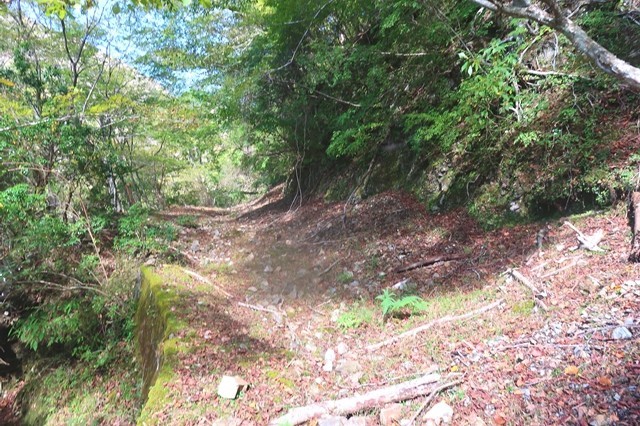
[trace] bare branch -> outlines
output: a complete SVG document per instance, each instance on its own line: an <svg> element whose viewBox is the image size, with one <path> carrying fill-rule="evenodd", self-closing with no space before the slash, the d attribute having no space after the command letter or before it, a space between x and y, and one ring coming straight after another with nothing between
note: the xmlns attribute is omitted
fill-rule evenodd
<svg viewBox="0 0 640 426"><path fill-rule="evenodd" d="M549 27L565 35L576 49L587 57L599 68L635 89L640 89L640 69L617 57L590 37L581 27L565 16L557 2L553 0L541 0L544 4L551 9L552 14L535 5L529 5L525 7L515 7L511 5L507 5L490 0L470 0L491 11L498 12L514 17L529 19Z"/></svg>

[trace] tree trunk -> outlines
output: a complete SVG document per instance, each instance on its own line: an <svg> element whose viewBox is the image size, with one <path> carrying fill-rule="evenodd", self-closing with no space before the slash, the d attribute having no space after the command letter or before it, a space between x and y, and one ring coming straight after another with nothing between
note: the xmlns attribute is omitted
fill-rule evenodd
<svg viewBox="0 0 640 426"><path fill-rule="evenodd" d="M631 217L630 225L632 229L633 233L632 244L631 252L628 258L630 262L640 262L640 192L633 192L631 198L631 202L629 207L630 211L630 219Z"/></svg>

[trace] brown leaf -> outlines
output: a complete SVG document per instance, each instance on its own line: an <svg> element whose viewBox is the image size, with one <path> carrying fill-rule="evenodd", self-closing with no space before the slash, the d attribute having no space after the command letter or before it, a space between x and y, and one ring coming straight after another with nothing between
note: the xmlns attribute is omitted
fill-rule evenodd
<svg viewBox="0 0 640 426"><path fill-rule="evenodd" d="M577 375L579 372L579 368L573 365L572 365L565 367L564 373L567 375Z"/></svg>
<svg viewBox="0 0 640 426"><path fill-rule="evenodd" d="M500 413L496 413L493 418L495 424L499 426L502 426L506 424L506 420L504 416Z"/></svg>
<svg viewBox="0 0 640 426"><path fill-rule="evenodd" d="M597 380L600 385L607 388L612 386L612 382L611 379L605 376L600 376Z"/></svg>

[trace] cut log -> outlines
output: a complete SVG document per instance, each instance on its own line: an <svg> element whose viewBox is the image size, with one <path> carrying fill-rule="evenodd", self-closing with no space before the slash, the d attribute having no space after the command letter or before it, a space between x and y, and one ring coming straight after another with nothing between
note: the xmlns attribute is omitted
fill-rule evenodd
<svg viewBox="0 0 640 426"><path fill-rule="evenodd" d="M640 192L633 192L631 197L630 210L630 216L631 220L630 223L633 233L631 252L628 259L631 262L640 262Z"/></svg>
<svg viewBox="0 0 640 426"><path fill-rule="evenodd" d="M455 254L451 255L445 255L435 256L429 257L420 261L400 268L396 270L397 273L401 273L424 267L437 263L464 259L468 257L467 255Z"/></svg>
<svg viewBox="0 0 640 426"><path fill-rule="evenodd" d="M321 402L291 409L285 415L273 420L268 424L272 426L285 425L298 425L318 417L331 415L344 416L358 412L372 409L383 405L412 399L429 394L439 388L438 383L440 375L435 373L395 385L382 388L363 394L341 399Z"/></svg>

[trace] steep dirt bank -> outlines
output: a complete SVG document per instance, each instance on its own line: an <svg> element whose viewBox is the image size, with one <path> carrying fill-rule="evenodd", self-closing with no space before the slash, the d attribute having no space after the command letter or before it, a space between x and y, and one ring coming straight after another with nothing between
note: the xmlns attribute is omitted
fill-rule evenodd
<svg viewBox="0 0 640 426"><path fill-rule="evenodd" d="M640 307L639 266L626 263L629 239L624 209L567 219L588 236L603 229L602 253L577 248L576 233L560 220L485 232L460 210L432 216L411 197L400 193L384 193L361 202L344 214L343 205L313 201L294 211L274 197L248 211L231 216L204 209L174 209L165 213L167 218L189 216L190 227L181 228L178 249L188 267L154 266L176 297L173 312L182 326L171 338L173 370L162 379L154 408L148 412L143 424L205 424L224 418L227 424L265 424L291 407L354 394L415 377L437 366L442 375L453 374L463 382L437 396L454 407L454 424L634 424L639 421L637 380L639 371L637 338ZM428 303L425 311L411 315L407 310L383 320L379 295L392 285L401 282ZM501 299L506 300L497 308L473 318L446 323L377 350L366 350L366 346L446 315L462 314ZM215 391L223 374L239 375L252 385L235 401L221 400ZM512 267L534 283L537 294L504 272ZM400 418L410 419L422 404L420 400L401 406ZM406 268L434 256L458 258L424 267ZM378 409L362 412L370 424L378 423ZM327 368L326 355L332 350L336 357L333 368ZM620 338L620 325L632 335Z"/></svg>

